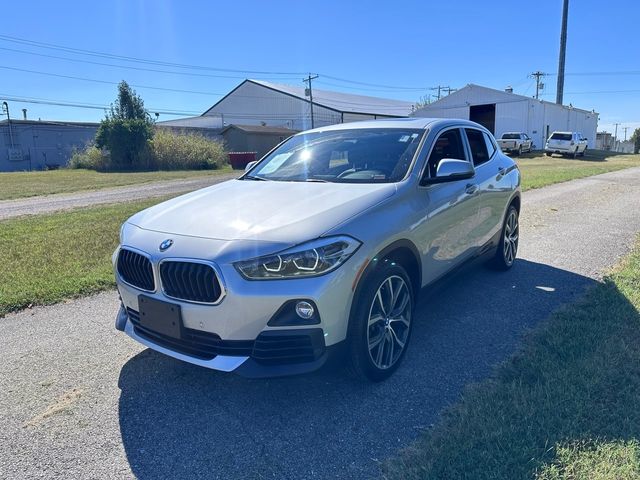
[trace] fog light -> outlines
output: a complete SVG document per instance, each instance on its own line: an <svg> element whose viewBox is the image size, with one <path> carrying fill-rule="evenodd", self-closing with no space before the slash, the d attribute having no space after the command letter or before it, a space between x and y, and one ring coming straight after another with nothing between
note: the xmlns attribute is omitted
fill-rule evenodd
<svg viewBox="0 0 640 480"><path fill-rule="evenodd" d="M303 319L307 320L314 316L314 309L312 305L308 302L304 301L301 301L296 304L295 310L298 316Z"/></svg>

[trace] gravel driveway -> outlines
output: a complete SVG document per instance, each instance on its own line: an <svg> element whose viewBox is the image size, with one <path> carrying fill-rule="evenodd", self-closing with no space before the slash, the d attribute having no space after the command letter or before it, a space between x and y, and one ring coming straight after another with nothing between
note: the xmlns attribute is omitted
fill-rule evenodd
<svg viewBox="0 0 640 480"><path fill-rule="evenodd" d="M49 307L28 310L2 318L0 378L0 478L259 478L282 479L321 478L368 478L379 474L379 462L407 444L437 419L440 410L458 399L465 385L489 375L492 366L514 352L523 333L564 303L574 300L629 249L640 226L640 167L526 192L523 201L520 259L511 273L496 273L475 265L466 268L421 295L412 341L404 364L389 381L376 385L356 383L339 371L300 377L268 380L250 380L185 364L143 348L112 328L119 300L113 291Z"/></svg>
<svg viewBox="0 0 640 480"><path fill-rule="evenodd" d="M182 193L202 188L237 177L243 172L235 172L221 175L206 175L200 178L181 179L110 188L72 193L58 194L31 197L12 200L6 200L0 201L0 220L25 215L38 214L102 204L108 204L138 200Z"/></svg>

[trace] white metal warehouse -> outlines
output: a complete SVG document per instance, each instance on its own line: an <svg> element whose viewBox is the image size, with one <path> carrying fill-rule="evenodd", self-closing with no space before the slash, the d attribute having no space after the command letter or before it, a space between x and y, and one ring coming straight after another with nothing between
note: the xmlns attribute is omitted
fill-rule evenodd
<svg viewBox="0 0 640 480"><path fill-rule="evenodd" d="M498 139L504 132L525 132L532 138L536 148L543 148L545 141L553 130L581 132L588 140L589 148L595 148L598 114L594 111L583 110L572 106L565 106L500 90L469 84L463 88L439 100L416 111L413 116L444 118L457 118L468 119L481 124L491 131Z"/></svg>
<svg viewBox="0 0 640 480"><path fill-rule="evenodd" d="M219 117L221 124L228 125L235 124L280 126L295 130L303 130L311 128L311 104L303 86L294 86L247 79L220 100L202 115ZM320 90L313 87L313 115L315 127L362 120L384 118L407 117L412 112L413 106L412 102Z"/></svg>

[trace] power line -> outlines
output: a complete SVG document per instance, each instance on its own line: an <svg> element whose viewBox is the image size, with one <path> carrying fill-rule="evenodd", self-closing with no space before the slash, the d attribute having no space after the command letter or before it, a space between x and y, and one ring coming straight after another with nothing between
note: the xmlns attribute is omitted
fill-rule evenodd
<svg viewBox="0 0 640 480"><path fill-rule="evenodd" d="M611 90L593 91L571 92L565 92L566 95L571 95L592 94L605 94L628 93L640 93L640 90L636 89L631 89L629 90ZM548 95L552 95L552 93L542 93L543 96Z"/></svg>
<svg viewBox="0 0 640 480"><path fill-rule="evenodd" d="M218 75L202 73L188 72L154 69L142 67L110 64L111 63L98 62L90 60L70 58L16 49L4 47L0 47L0 50L9 51L24 54L73 62L78 63L89 64L129 70L144 71L167 74L188 76L212 78L243 79L241 80L247 79L244 76ZM281 77L280 78L276 78L276 80L282 80L286 78Z"/></svg>
<svg viewBox="0 0 640 480"><path fill-rule="evenodd" d="M188 69L218 71L222 72L251 74L268 75L301 75L305 72L283 72L236 69L230 69L199 65L186 64L170 62L133 57L89 50L81 49L48 43L35 41L21 38L4 35L0 35L0 39L5 41L65 52L95 57L107 58L130 62L149 64L153 65L174 67Z"/></svg>
<svg viewBox="0 0 640 480"><path fill-rule="evenodd" d="M21 103L40 104L68 107L101 110L106 110L111 107L107 105L61 101L34 97L18 97L1 93L0 96L5 100L17 102ZM149 107L147 111L155 112L166 115L184 116L198 114L200 112L188 111L173 111L153 108Z"/></svg>
<svg viewBox="0 0 640 480"><path fill-rule="evenodd" d="M120 82L68 75L40 71L0 65L0 69L5 69L9 70L67 79L112 85L118 85ZM315 97L321 100L331 100L333 104L349 105L372 108L379 110L393 110L399 107L392 105L381 105L362 102L352 102L344 100L329 99L321 93ZM214 96L224 96L228 93L207 92L179 89L145 85L135 84L129 84L133 87L137 88L182 93L196 94ZM233 94L238 98L245 98L265 100L271 100L277 102L280 100L271 97L256 95L249 95Z"/></svg>
<svg viewBox="0 0 640 480"><path fill-rule="evenodd" d="M88 78L69 75L58 74L47 72L32 70L0 65L0 69L4 69L22 72L61 78L104 84L117 85L121 82ZM217 96L222 96L227 94L199 91L187 90L161 87L135 84L130 84L132 87L139 88L173 92Z"/></svg>
<svg viewBox="0 0 640 480"><path fill-rule="evenodd" d="M333 80L348 83L367 86L386 88L397 90L424 90L424 87L416 87L394 86L386 85L363 82L350 80L332 76L320 73L320 75L324 78L332 79Z"/></svg>
<svg viewBox="0 0 640 480"><path fill-rule="evenodd" d="M192 65L126 56L69 47L4 35L0 35L0 40L41 48L88 56L143 64L195 70L205 70L236 73L267 75L299 75L303 72L283 72L236 69L227 69L198 65ZM3 50L63 60L107 66L118 68L124 68L161 73L179 74L220 78L245 78L234 76L201 74L160 70L129 66L108 64L87 60L75 59L4 47L0 47ZM420 87L407 87L361 82L322 74L322 76L336 81L353 84L385 88L393 90L424 90ZM280 77L276 79L284 79Z"/></svg>

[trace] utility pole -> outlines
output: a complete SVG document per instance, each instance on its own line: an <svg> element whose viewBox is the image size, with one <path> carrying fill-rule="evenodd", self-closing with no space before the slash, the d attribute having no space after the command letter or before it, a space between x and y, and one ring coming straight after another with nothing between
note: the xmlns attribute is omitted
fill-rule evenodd
<svg viewBox="0 0 640 480"><path fill-rule="evenodd" d="M540 81L542 77L546 76L547 74L540 71L537 71L530 74L530 77L536 79L536 93L535 98L539 100L539 92L541 88L543 85Z"/></svg>
<svg viewBox="0 0 640 480"><path fill-rule="evenodd" d="M436 87L431 87L430 90L437 90L437 100L440 100L442 96L442 93L446 91L448 96L451 92L455 92L457 89L452 88L449 86L445 86L439 85Z"/></svg>
<svg viewBox="0 0 640 480"><path fill-rule="evenodd" d="M614 144L614 151L618 152L617 130L619 125L622 125L619 123L615 123Z"/></svg>
<svg viewBox="0 0 640 480"><path fill-rule="evenodd" d="M560 41L560 46L558 70L557 86L556 103L562 105L563 103L564 82L565 70L565 57L566 53L567 31L568 8L569 0L563 0L563 6L562 23Z"/></svg>
<svg viewBox="0 0 640 480"><path fill-rule="evenodd" d="M624 127L622 128L624 131L624 140L626 143L627 139L627 130L631 127Z"/></svg>
<svg viewBox="0 0 640 480"><path fill-rule="evenodd" d="M305 95L310 97L310 104L311 124L312 130L315 126L314 120L313 105L312 80L318 78L318 74L314 75L309 74L307 78L302 80L304 81L302 82L308 83L308 87L305 92Z"/></svg>

